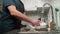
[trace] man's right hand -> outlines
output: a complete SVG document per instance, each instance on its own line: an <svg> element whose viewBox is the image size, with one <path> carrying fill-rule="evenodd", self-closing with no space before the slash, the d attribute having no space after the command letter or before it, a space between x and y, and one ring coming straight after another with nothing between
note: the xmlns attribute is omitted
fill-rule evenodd
<svg viewBox="0 0 60 34"><path fill-rule="evenodd" d="M39 26L40 24L40 20L33 20L32 23L34 25Z"/></svg>

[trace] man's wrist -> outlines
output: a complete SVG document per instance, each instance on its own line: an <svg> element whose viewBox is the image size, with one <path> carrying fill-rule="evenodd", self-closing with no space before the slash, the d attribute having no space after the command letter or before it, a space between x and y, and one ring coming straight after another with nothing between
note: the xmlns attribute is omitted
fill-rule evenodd
<svg viewBox="0 0 60 34"><path fill-rule="evenodd" d="M33 23L33 19L30 19L30 23Z"/></svg>

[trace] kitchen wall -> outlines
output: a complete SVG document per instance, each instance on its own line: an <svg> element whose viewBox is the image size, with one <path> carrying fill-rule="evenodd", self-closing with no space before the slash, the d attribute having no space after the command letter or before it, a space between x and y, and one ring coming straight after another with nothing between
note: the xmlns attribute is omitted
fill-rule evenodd
<svg viewBox="0 0 60 34"><path fill-rule="evenodd" d="M27 11L32 10L37 10L37 7L42 7L43 4L46 3L46 2L51 4L51 0L22 0L23 4L24 2L25 10L29 10Z"/></svg>
<svg viewBox="0 0 60 34"><path fill-rule="evenodd" d="M22 0L23 4L24 2L25 10L28 11L33 10L37 10L36 6L35 8L36 2L36 0Z"/></svg>

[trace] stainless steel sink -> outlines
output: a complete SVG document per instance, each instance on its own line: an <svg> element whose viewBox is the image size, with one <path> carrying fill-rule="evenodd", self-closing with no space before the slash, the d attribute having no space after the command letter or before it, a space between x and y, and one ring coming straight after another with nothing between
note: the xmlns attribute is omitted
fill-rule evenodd
<svg viewBox="0 0 60 34"><path fill-rule="evenodd" d="M40 29L40 31L33 31L35 32L31 31L27 31L23 32L21 31L17 33L21 34L60 34L60 31L55 31L53 30L49 31L45 29Z"/></svg>
<svg viewBox="0 0 60 34"><path fill-rule="evenodd" d="M40 31L38 32L19 32L17 33L24 34L60 34L60 32L53 31L47 32L49 31Z"/></svg>

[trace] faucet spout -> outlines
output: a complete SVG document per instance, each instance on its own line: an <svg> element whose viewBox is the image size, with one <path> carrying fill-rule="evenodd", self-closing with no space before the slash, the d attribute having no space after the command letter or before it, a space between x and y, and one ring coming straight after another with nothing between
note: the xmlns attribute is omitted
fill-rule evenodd
<svg viewBox="0 0 60 34"><path fill-rule="evenodd" d="M42 14L44 14L44 8L46 5L50 6L50 7L52 14L52 25L53 23L52 27L54 29L55 28L56 29L55 25L56 27L56 25L54 21L53 9L52 5L48 3L45 3L43 6L42 10Z"/></svg>

